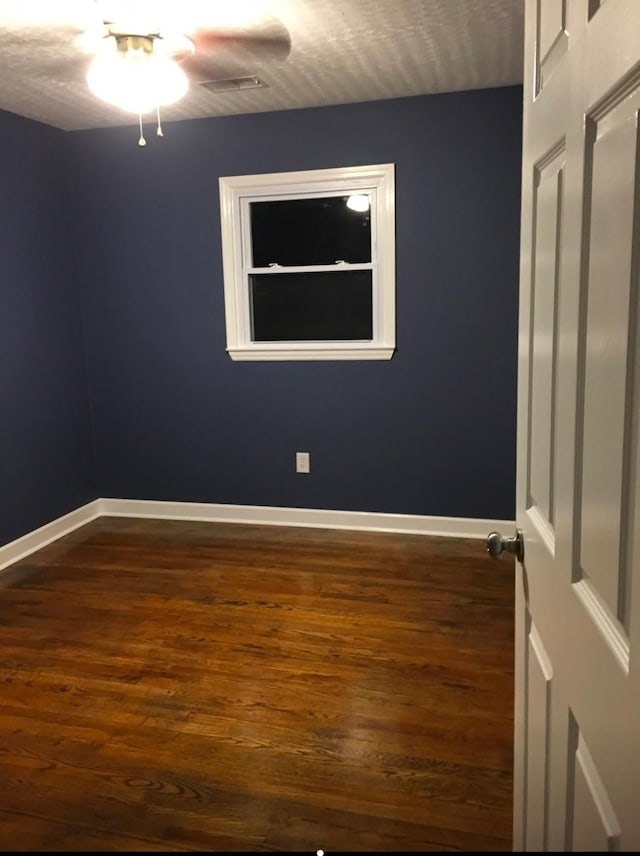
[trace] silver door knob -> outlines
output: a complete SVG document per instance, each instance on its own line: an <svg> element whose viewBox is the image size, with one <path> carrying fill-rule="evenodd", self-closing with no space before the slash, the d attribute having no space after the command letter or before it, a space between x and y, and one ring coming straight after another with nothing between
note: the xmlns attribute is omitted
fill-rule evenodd
<svg viewBox="0 0 640 856"><path fill-rule="evenodd" d="M486 550L492 557L498 559L504 552L509 553L514 555L518 561L522 562L524 558L524 539L522 530L517 529L514 537L504 537L498 532L492 532L487 536L486 543Z"/></svg>

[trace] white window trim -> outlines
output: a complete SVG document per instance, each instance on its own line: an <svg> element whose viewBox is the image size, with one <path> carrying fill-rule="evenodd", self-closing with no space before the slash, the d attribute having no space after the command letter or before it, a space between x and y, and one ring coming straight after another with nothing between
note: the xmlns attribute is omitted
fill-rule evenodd
<svg viewBox="0 0 640 856"><path fill-rule="evenodd" d="M393 163L364 166L219 178L227 349L232 360L376 360L391 359L395 349L395 184ZM294 197L361 193L368 192L372 199L372 245L373 337L372 341L319 341L255 342L251 341L248 277L251 255L247 212L250 201ZM363 266L347 265L351 270Z"/></svg>

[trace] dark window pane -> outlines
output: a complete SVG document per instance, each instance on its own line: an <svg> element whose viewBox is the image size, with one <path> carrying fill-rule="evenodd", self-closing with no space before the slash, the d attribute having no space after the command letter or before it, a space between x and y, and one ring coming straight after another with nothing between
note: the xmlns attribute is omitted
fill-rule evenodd
<svg viewBox="0 0 640 856"><path fill-rule="evenodd" d="M297 341L372 340L372 275L371 270L328 273L257 274L249 275L252 313L252 341Z"/></svg>
<svg viewBox="0 0 640 856"><path fill-rule="evenodd" d="M253 267L266 267L273 262L284 266L334 264L338 259L351 263L367 263L371 261L371 242L370 209L363 212L353 210L347 206L348 196L340 196L250 203L252 251Z"/></svg>

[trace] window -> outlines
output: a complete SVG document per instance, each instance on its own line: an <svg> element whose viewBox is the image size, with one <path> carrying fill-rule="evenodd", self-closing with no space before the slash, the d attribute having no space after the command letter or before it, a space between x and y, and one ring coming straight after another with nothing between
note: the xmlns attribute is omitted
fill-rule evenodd
<svg viewBox="0 0 640 856"><path fill-rule="evenodd" d="M227 344L227 350L233 360L390 359L395 349L395 201L393 164L297 172L219 178Z"/></svg>

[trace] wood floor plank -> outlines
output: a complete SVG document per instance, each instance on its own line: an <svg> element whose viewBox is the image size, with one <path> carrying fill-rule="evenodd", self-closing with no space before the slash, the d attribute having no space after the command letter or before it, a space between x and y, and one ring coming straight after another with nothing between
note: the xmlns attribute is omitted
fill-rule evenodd
<svg viewBox="0 0 640 856"><path fill-rule="evenodd" d="M131 850L330 851L511 850L513 694L513 563L491 563L477 540L265 526L100 518L13 566L0 580L0 850Z"/></svg>

